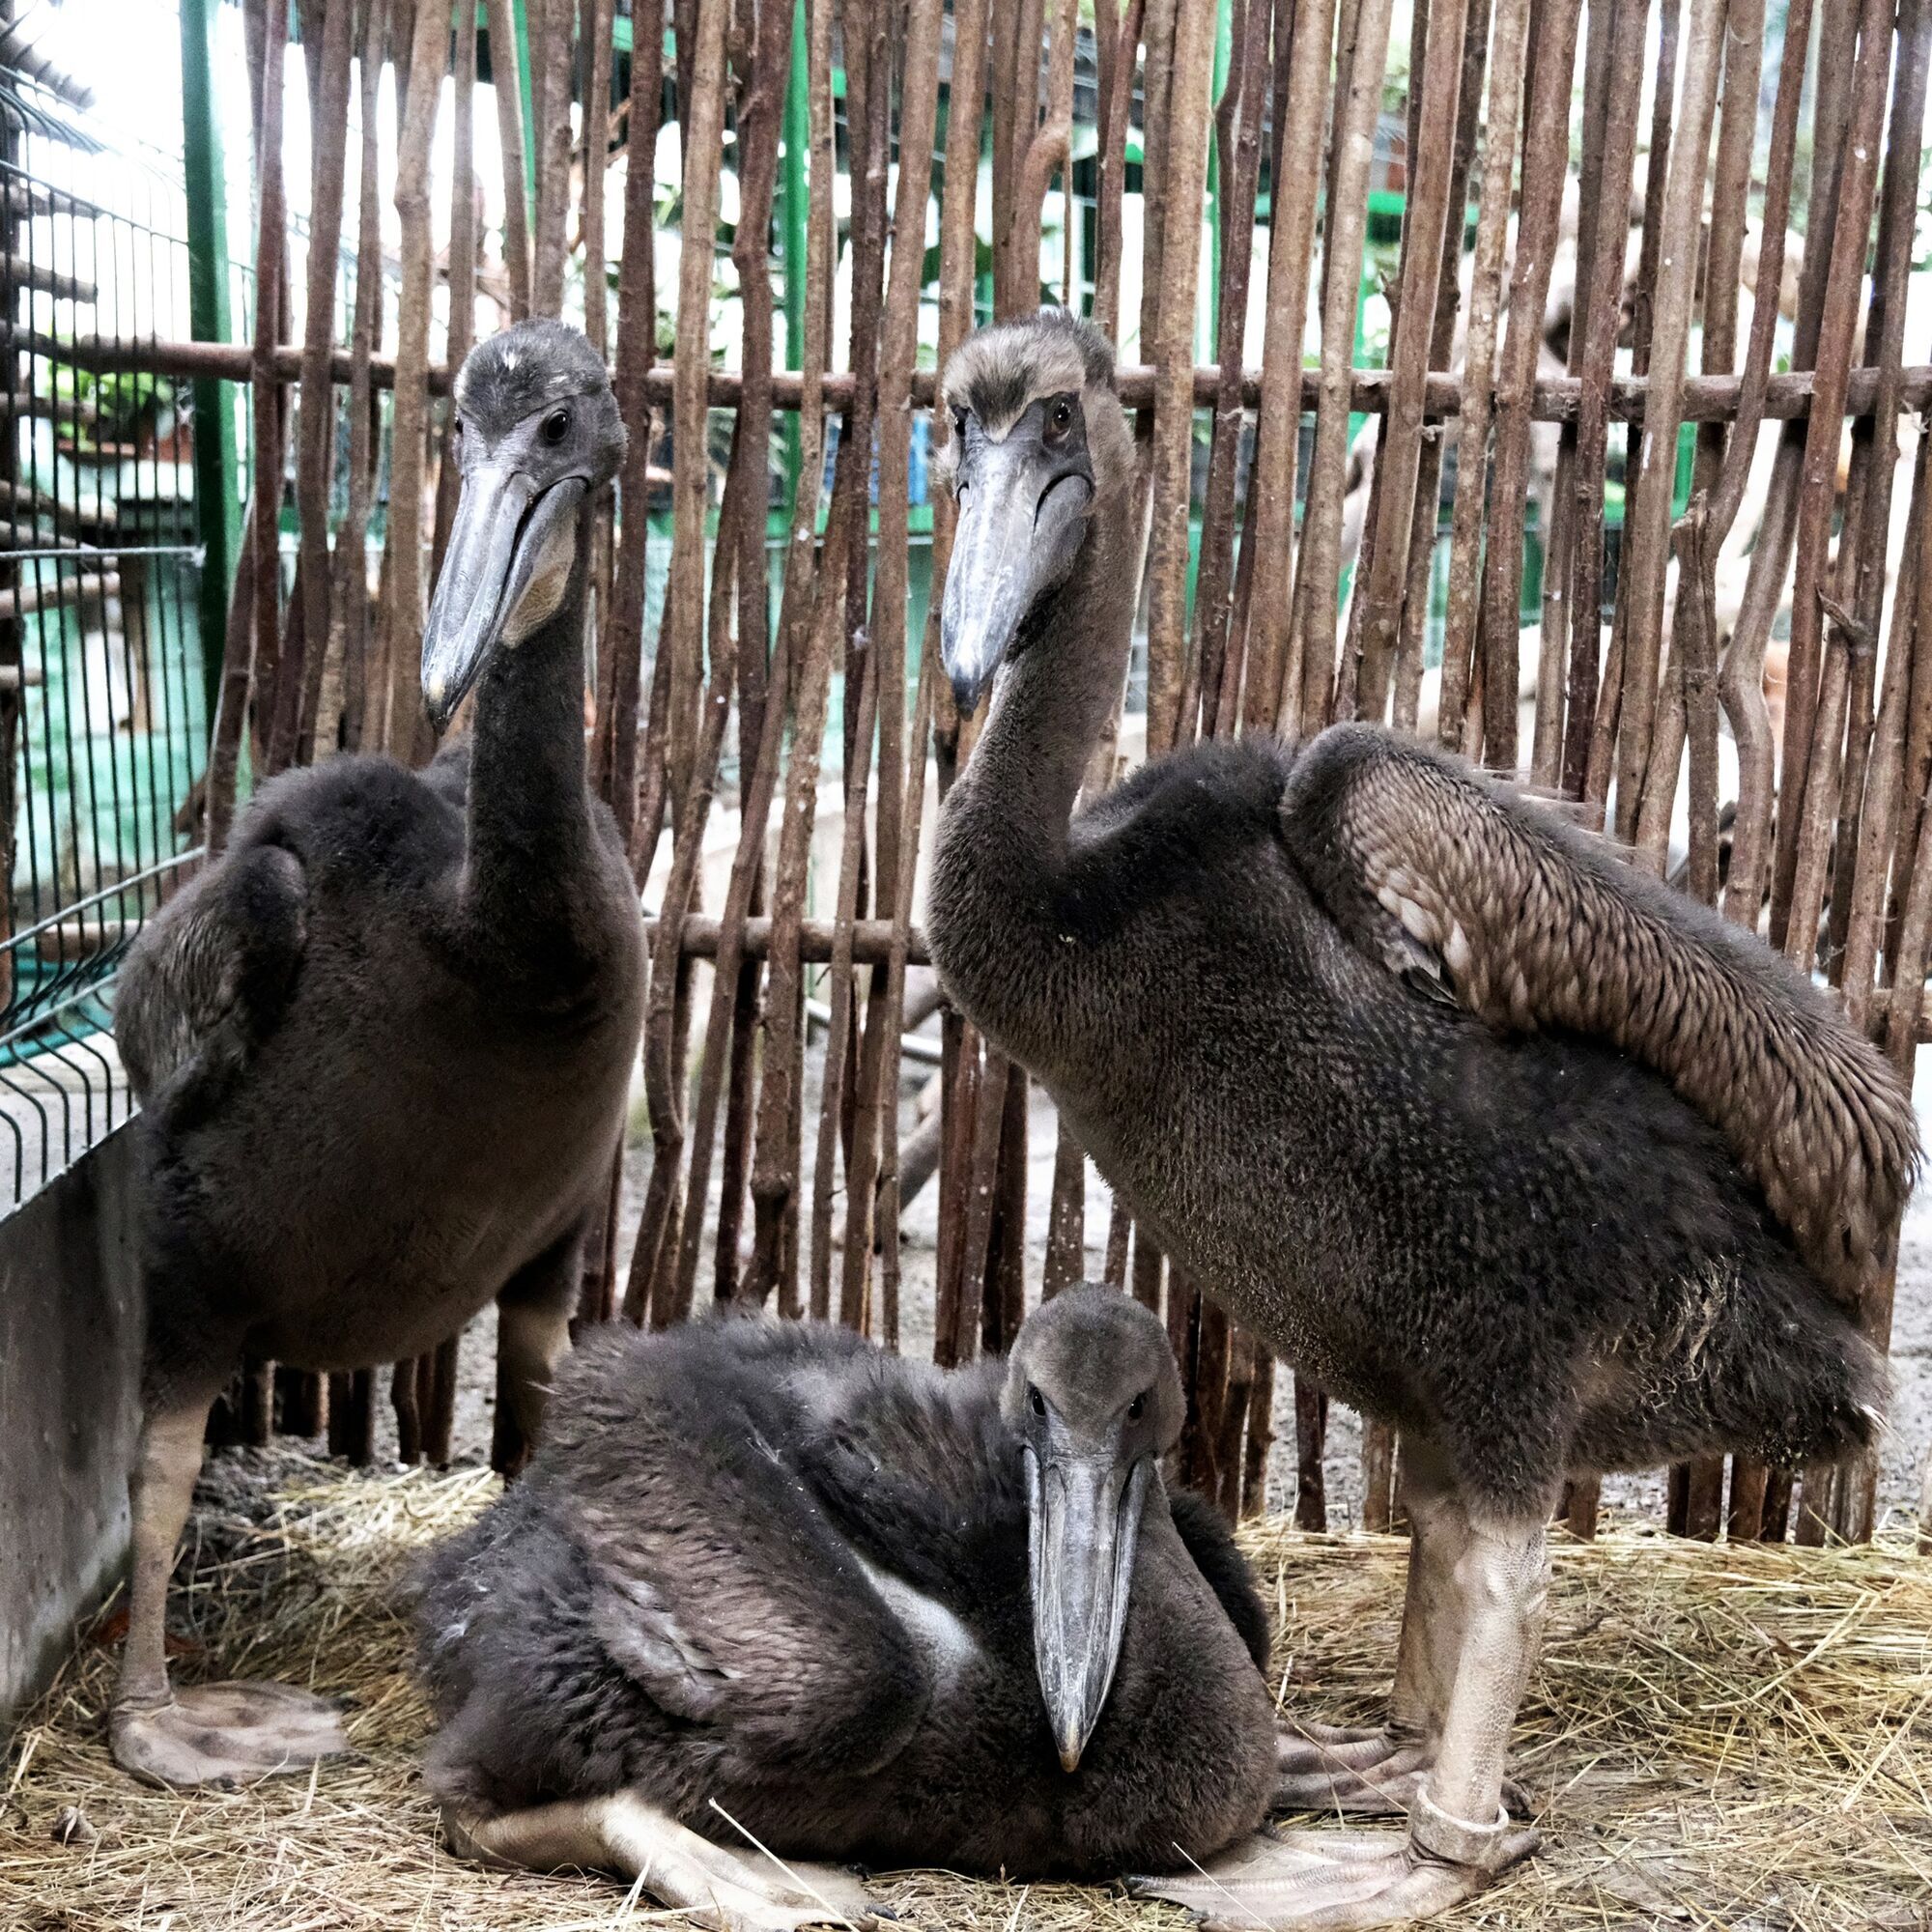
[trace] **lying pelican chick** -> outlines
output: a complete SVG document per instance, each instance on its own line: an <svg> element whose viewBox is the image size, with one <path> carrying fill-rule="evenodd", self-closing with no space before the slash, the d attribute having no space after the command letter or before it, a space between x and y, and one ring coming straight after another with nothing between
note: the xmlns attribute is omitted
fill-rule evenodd
<svg viewBox="0 0 1932 1932"><path fill-rule="evenodd" d="M851 1876L810 1861L1072 1877L1183 1869L1231 1846L1262 1823L1276 1778L1276 1723L1264 1680L1268 1626L1245 1563L1210 1508L1164 1486L1158 1461L1178 1440L1185 1406L1169 1345L1155 1317L1117 1291L1086 1285L1046 1303L1023 1325L1010 1357L946 1374L828 1326L727 1320L648 1335L618 1326L592 1335L559 1370L547 1438L519 1486L430 1558L419 1608L419 1660L440 1725L425 1774L458 1849L526 1865L613 1867L722 1932L765 1932L871 1912Z"/></svg>

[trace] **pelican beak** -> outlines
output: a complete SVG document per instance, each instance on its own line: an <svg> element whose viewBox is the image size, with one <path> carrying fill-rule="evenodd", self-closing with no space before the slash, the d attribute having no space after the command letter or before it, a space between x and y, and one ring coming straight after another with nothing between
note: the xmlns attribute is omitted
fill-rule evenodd
<svg viewBox="0 0 1932 1932"><path fill-rule="evenodd" d="M1069 1773L1076 1769L1110 1691L1125 1628L1141 1516L1151 1477L1151 1460L1144 1457L1129 1464L1112 1457L1074 1454L1050 1437L1043 1460L1030 1443L1025 1451L1030 1515L1030 1573L1037 1669L1061 1764Z"/></svg>
<svg viewBox="0 0 1932 1932"><path fill-rule="evenodd" d="M421 677L426 712L440 733L477 680L498 641L517 642L557 609L575 560L578 509L588 489L585 477L566 476L542 489L524 469L488 456L467 469L442 568L431 603L422 639Z"/></svg>
<svg viewBox="0 0 1932 1932"><path fill-rule="evenodd" d="M1081 543L1094 488L1083 434L1060 448L1049 445L1042 432L1043 406L1036 402L998 442L980 435L971 438L957 474L957 526L945 584L941 630L942 655L961 718L969 716L1041 595L1066 577Z"/></svg>

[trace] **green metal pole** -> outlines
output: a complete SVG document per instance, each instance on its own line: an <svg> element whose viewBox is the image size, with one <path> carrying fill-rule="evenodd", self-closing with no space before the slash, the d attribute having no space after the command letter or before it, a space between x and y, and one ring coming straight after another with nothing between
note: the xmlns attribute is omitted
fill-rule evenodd
<svg viewBox="0 0 1932 1932"><path fill-rule="evenodd" d="M533 100L531 63L526 0L512 0L520 95L523 122L527 219L534 234L536 189L536 125Z"/></svg>
<svg viewBox="0 0 1932 1932"><path fill-rule="evenodd" d="M991 270L989 250L987 269L975 274L974 323L977 327L990 322L994 311L994 280ZM986 114L981 117L980 158L976 175L976 258L980 247L977 223L979 182L989 173L992 138L992 116Z"/></svg>
<svg viewBox="0 0 1932 1932"><path fill-rule="evenodd" d="M223 150L213 96L214 0L180 0L184 169L189 245L190 331L195 340L225 342L231 338ZM242 509L237 487L236 399L231 385L213 378L193 382L195 512L203 554L199 598L199 625L207 716L212 724L221 676L230 584L241 543Z"/></svg>
<svg viewBox="0 0 1932 1932"><path fill-rule="evenodd" d="M781 242L784 282L785 365L790 370L802 369L805 319L809 196L806 158L810 141L810 68L805 0L795 0L790 64L782 125L782 216ZM800 482L800 431L796 412L785 412L784 448L788 504L795 505Z"/></svg>

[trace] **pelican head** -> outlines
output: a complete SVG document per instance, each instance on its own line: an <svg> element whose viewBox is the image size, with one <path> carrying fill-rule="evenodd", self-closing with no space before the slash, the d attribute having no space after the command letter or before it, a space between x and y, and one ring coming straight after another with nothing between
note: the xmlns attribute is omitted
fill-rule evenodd
<svg viewBox="0 0 1932 1932"><path fill-rule="evenodd" d="M1116 1289L1083 1284L1043 1304L1022 1326L1010 1355L1002 1399L1003 1415L1022 1443L1031 1528L1030 1574L1037 1669L1060 1760L1068 1773L1076 1769L1111 1689L1124 1633L1143 1510L1162 1494L1157 1462L1178 1441L1186 1408L1166 1331L1151 1312Z"/></svg>
<svg viewBox="0 0 1932 1932"><path fill-rule="evenodd" d="M579 541L579 505L617 473L626 436L605 366L580 330L551 319L521 324L481 342L467 358L454 385L462 481L459 504L423 635L421 671L426 707L436 728L442 729L499 646L516 646L558 612L574 576Z"/></svg>
<svg viewBox="0 0 1932 1932"><path fill-rule="evenodd" d="M1132 445L1115 386L1113 347L1096 328L1060 309L1043 309L1034 316L982 328L959 346L946 364L941 398L953 431L941 465L956 497L957 522L942 610L942 653L961 716L970 715L998 668L1024 648L1038 612L1075 569L1095 506L1124 485L1133 469Z"/></svg>

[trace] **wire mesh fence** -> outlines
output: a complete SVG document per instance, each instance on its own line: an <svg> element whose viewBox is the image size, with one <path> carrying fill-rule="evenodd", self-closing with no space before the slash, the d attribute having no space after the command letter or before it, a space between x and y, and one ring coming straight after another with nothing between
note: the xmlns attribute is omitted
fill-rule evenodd
<svg viewBox="0 0 1932 1932"><path fill-rule="evenodd" d="M0 550L0 851L7 885L0 952L0 1208L17 1205L126 1117L131 1103L108 1028L111 976L142 921L197 863L200 843L183 813L206 760L209 670L199 631L200 558L192 465L193 438L220 430L196 421L173 382L149 371L98 372L74 355L77 335L155 342L185 328L178 301L187 264L180 180L157 156L114 152L85 111L84 93L61 75L13 69L0 85L0 265L9 344L3 546ZM112 206L94 197L111 181Z"/></svg>

